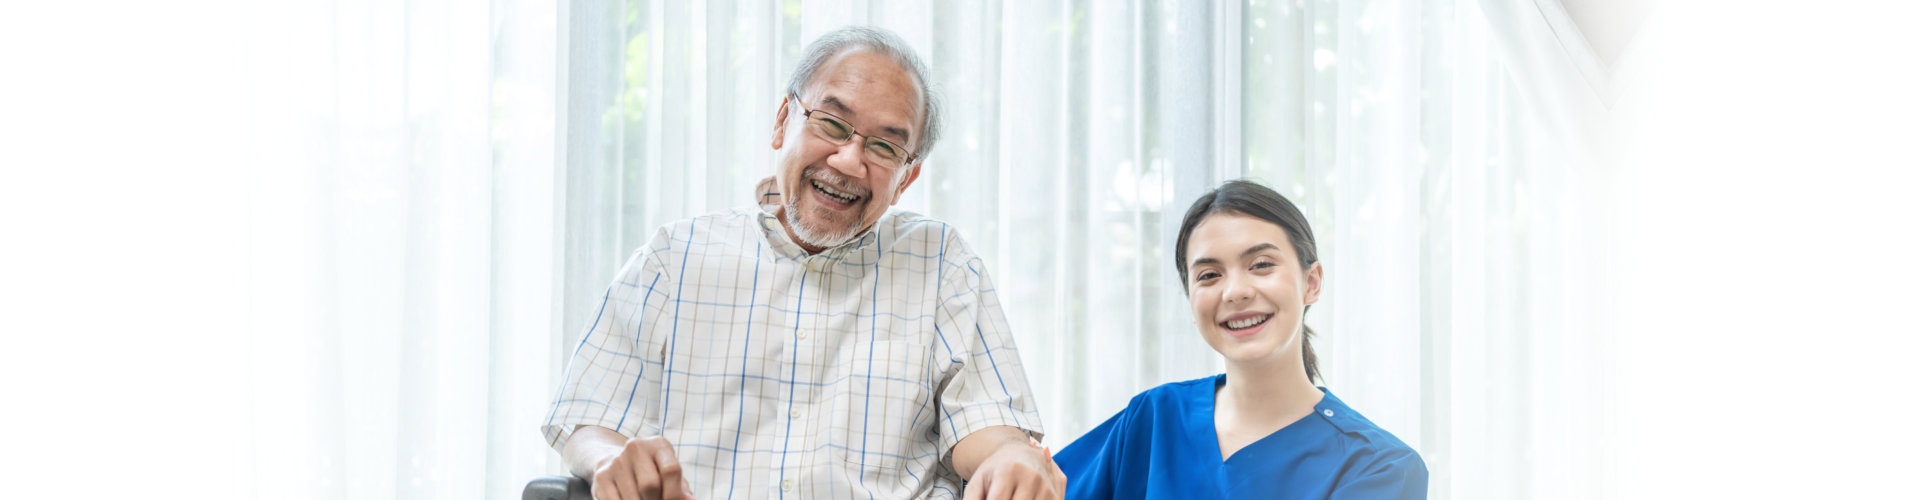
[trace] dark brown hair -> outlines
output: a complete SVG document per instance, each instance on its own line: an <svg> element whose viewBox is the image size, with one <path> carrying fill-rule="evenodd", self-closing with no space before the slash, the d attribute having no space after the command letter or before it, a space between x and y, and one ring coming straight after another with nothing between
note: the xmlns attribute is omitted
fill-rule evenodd
<svg viewBox="0 0 1920 500"><path fill-rule="evenodd" d="M1232 180L1203 195L1193 203L1184 217L1177 238L1174 258L1184 292L1191 294L1188 286L1189 272L1187 260L1187 249L1192 232L1206 216L1218 213L1234 213L1256 218L1275 224L1286 233L1303 272L1318 261L1314 237L1305 216L1294 204L1278 193L1260 184L1243 180ZM1303 324L1302 351L1305 370L1310 380L1316 382L1320 380L1316 358L1310 342L1314 332ZM1310 310L1310 304L1302 312L1303 323L1306 310Z"/></svg>

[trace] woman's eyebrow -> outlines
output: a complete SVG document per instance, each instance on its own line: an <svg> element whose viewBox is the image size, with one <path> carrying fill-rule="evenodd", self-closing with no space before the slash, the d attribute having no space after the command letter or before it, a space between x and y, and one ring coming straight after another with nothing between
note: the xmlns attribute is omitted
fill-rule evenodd
<svg viewBox="0 0 1920 500"><path fill-rule="evenodd" d="M1279 250L1278 246L1272 243L1262 243L1249 248L1241 253L1241 258L1268 250ZM1217 264L1221 262L1218 259L1210 257L1202 257L1194 260L1189 266L1189 268L1196 267L1207 264Z"/></svg>
<svg viewBox="0 0 1920 500"><path fill-rule="evenodd" d="M1278 246L1272 243L1262 243L1243 251L1241 255L1243 258L1266 250L1279 250Z"/></svg>

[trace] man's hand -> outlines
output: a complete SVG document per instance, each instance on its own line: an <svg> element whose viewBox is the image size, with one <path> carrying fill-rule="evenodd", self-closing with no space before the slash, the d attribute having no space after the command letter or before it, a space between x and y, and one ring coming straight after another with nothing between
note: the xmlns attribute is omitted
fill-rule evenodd
<svg viewBox="0 0 1920 500"><path fill-rule="evenodd" d="M660 436L628 439L615 431L595 426L581 426L567 444L567 457L574 474L590 480L592 496L596 500L673 500L692 499L672 444Z"/></svg>
<svg viewBox="0 0 1920 500"><path fill-rule="evenodd" d="M1049 452L1016 428L996 427L983 430L967 437L954 449L956 470L969 477L964 496L968 500L1050 500L1062 498L1067 482L1066 475L1052 462ZM984 452L986 457L977 461L973 460Z"/></svg>

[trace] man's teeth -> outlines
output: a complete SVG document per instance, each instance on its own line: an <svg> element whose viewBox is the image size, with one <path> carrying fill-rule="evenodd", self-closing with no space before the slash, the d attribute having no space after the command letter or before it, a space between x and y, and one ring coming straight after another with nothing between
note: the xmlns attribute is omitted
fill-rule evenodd
<svg viewBox="0 0 1920 500"><path fill-rule="evenodd" d="M858 199L858 196L829 187L817 181L810 181L813 187L843 202L850 203Z"/></svg>
<svg viewBox="0 0 1920 500"><path fill-rule="evenodd" d="M1267 320L1272 315L1260 315L1262 316L1251 317L1239 320L1226 322L1226 325L1231 329L1235 330L1248 328L1259 324Z"/></svg>

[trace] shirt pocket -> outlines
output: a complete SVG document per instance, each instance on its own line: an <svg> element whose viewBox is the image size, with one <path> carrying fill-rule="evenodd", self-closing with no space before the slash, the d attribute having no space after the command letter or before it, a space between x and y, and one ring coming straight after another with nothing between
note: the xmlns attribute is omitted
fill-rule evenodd
<svg viewBox="0 0 1920 500"><path fill-rule="evenodd" d="M925 422L935 422L934 413L940 411L932 402L931 377L926 363L932 352L924 345L908 340L875 341L869 344L853 346L849 364L843 371L849 375L841 382L845 388L841 414L842 439L832 447L845 462L868 468L898 468L919 460L937 446L927 436L932 430Z"/></svg>

